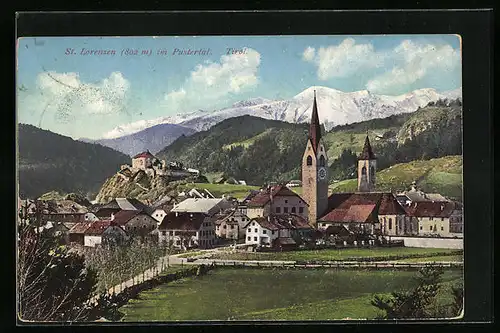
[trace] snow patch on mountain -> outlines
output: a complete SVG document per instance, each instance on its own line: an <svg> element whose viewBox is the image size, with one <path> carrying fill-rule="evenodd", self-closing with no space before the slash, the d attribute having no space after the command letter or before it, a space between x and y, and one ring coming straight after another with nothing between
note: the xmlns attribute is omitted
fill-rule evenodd
<svg viewBox="0 0 500 333"><path fill-rule="evenodd" d="M202 110L149 120L140 121L133 123L119 126L105 134L104 138L115 138L140 131L151 126L168 123L180 125L198 131L203 131L226 119L239 116L248 115L270 119L296 123L308 122L311 117L313 96L315 91L317 100L320 120L328 130L335 126L377 118L382 118L401 113L412 112L432 101L445 98L454 99L461 96L461 88L446 92L440 93L431 88L419 89L402 95L394 96L374 94L366 90L351 92L345 92L322 86L314 86L305 90L288 100L271 100L260 97L238 102L227 108L210 111Z"/></svg>

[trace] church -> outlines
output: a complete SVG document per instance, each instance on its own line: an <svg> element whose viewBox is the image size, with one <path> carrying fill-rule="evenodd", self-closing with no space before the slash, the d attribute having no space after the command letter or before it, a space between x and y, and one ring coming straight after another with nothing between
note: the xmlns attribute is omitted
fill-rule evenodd
<svg viewBox="0 0 500 333"><path fill-rule="evenodd" d="M413 219L407 218L405 209L400 204L394 194L387 192L376 192L376 177L377 159L372 149L368 135L367 135L362 152L358 157L357 167L358 189L355 193L335 193L328 195L329 176L327 151L322 137L315 92L313 103L311 120L309 130L308 139L302 161L302 196L309 206L308 215L309 224L321 230L331 225L336 226L343 226L350 230L361 230L372 234L397 235L407 235L418 234L418 223Z"/></svg>

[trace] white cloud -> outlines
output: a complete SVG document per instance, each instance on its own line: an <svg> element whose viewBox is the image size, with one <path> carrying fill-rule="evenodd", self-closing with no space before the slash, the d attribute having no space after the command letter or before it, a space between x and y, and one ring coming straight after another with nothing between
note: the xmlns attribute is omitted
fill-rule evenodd
<svg viewBox="0 0 500 333"><path fill-rule="evenodd" d="M176 103L178 103L183 100L186 96L186 91L183 89L179 89L181 90L173 91L165 95L165 100L169 102Z"/></svg>
<svg viewBox="0 0 500 333"><path fill-rule="evenodd" d="M306 48L303 54L303 60L314 63L318 68L317 73L319 80L327 80L336 77L346 77L360 70L371 68L378 67L383 63L383 54L376 53L372 44L357 44L353 38L346 38L338 45L334 45L326 47L320 47L316 53L313 47Z"/></svg>
<svg viewBox="0 0 500 333"><path fill-rule="evenodd" d="M394 90L404 90L412 89L411 85L426 79L429 75L438 73L443 77L455 73L461 62L459 50L453 49L449 44L439 45L424 43L419 43L409 40L405 40L392 49L376 50L371 43L359 44L352 38L346 38L338 45L333 45L326 47L321 47L317 50L310 46L303 51L302 59L317 66L317 75L319 80L328 80L332 78L346 78L357 73L362 73L366 77L373 76L366 83L367 89L376 93L394 92ZM388 69L381 74L379 69L384 67Z"/></svg>
<svg viewBox="0 0 500 333"><path fill-rule="evenodd" d="M315 52L315 48L313 48L309 46L309 47L306 48L303 53L303 60L308 61L312 61L314 58Z"/></svg>
<svg viewBox="0 0 500 333"><path fill-rule="evenodd" d="M67 119L76 115L103 114L117 113L123 109L125 101L130 85L120 72L113 72L106 78L97 83L86 83L82 81L77 73L59 73L52 71L40 73L37 77L37 84L38 92L31 96L31 102L35 101L42 105L47 105L47 110L55 112L57 118L61 120Z"/></svg>
<svg viewBox="0 0 500 333"><path fill-rule="evenodd" d="M428 74L438 72L443 75L449 74L457 69L460 65L461 61L459 51L454 49L449 45L418 44L408 40L406 40L393 49L392 58L396 64L392 69L369 80L366 85L369 90L375 92L382 92L401 87L401 85L410 85L424 79Z"/></svg>
<svg viewBox="0 0 500 333"><path fill-rule="evenodd" d="M220 98L232 93L237 94L251 87L255 86L259 83L259 79L257 75L261 59L259 52L247 47L246 54L222 55L219 62L212 62L208 61L202 64L198 64L190 74L183 86L183 89L169 92L165 97L168 106L173 107L181 107L180 101L188 101L190 105L196 105L201 106L211 101L220 99Z"/></svg>

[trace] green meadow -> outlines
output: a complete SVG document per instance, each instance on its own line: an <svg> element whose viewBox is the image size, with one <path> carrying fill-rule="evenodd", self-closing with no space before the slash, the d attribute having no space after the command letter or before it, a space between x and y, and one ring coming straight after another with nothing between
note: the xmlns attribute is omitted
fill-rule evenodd
<svg viewBox="0 0 500 333"><path fill-rule="evenodd" d="M436 256L456 255L461 250L451 249L421 248L403 247L394 247L390 248L384 247L374 247L372 248L357 248L335 249L310 250L281 252L249 252L221 253L215 253L211 258L215 259L236 260L272 260L295 261L311 260L326 261L345 260L361 258L381 258L382 261L384 257L391 258L389 257L397 256L401 259L418 257L425 258Z"/></svg>
<svg viewBox="0 0 500 333"><path fill-rule="evenodd" d="M328 320L355 319L374 319L382 313L369 303L374 295L388 295L392 292L406 290L417 284L413 278L417 276L417 270L346 270L324 269L260 269L238 268L218 268L203 276L187 278L163 285L140 294L138 299L131 300L119 310L124 314L122 320L131 322L150 321L215 320ZM463 283L462 270L450 270L445 272L438 300L439 305L448 305L453 302L451 287Z"/></svg>

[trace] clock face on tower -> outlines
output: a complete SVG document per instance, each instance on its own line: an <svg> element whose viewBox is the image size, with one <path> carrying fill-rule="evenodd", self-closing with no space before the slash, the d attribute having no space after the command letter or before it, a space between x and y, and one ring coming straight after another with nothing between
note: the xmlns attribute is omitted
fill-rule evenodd
<svg viewBox="0 0 500 333"><path fill-rule="evenodd" d="M319 178L322 180L326 178L326 169L324 167L320 167L322 168L319 168L318 173Z"/></svg>

